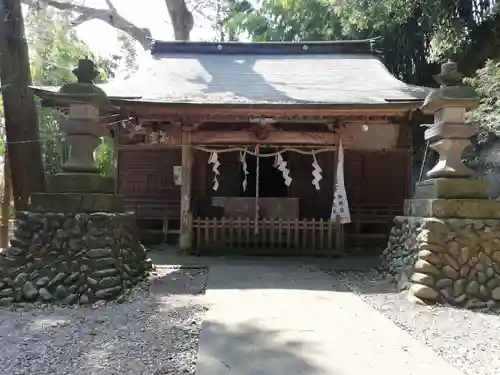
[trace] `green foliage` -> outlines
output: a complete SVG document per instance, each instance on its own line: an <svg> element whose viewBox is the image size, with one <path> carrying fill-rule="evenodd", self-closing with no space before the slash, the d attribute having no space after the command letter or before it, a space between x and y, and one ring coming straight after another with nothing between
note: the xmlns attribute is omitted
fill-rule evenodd
<svg viewBox="0 0 500 375"><path fill-rule="evenodd" d="M101 138L101 143L96 150L94 155L97 163L102 172L103 175L112 177L113 175L114 177L115 165L111 163L114 159L114 148L113 139L109 137Z"/></svg>
<svg viewBox="0 0 500 375"><path fill-rule="evenodd" d="M382 37L379 48L384 51L385 63L394 75L407 82L424 85L434 85L432 75L442 61L449 58L455 58L476 41L470 37L472 32L492 16L494 8L493 2L478 0L459 0L455 1L429 0L424 2L412 0L262 0L255 8L249 0L225 0L226 16L223 22L231 39L249 36L253 41L272 40L278 41L354 39Z"/></svg>
<svg viewBox="0 0 500 375"><path fill-rule="evenodd" d="M226 0L226 17L223 22L227 29L227 33L233 41L242 35L248 35L254 41L273 41L326 40L336 39L341 33L341 24L332 7L322 0L269 0L263 1L260 7L256 8L248 0Z"/></svg>
<svg viewBox="0 0 500 375"><path fill-rule="evenodd" d="M85 57L92 59L100 69L101 74L96 83L104 82L113 77L113 72L117 66L116 62L108 59L104 59L94 54L84 42L79 39L71 25L71 21L65 13L46 7L44 8L30 8L26 16L27 41L28 41L31 64L31 72L34 85L51 85L55 86L74 81L74 77L72 71L77 64L78 60Z"/></svg>
<svg viewBox="0 0 500 375"><path fill-rule="evenodd" d="M123 32L119 32L118 39L119 44L120 42L120 47L122 55L123 56L117 57L117 60L123 60L124 65L128 72L136 71L138 67L137 64L137 56L138 56L136 48L136 43L134 39L127 34Z"/></svg>
<svg viewBox="0 0 500 375"><path fill-rule="evenodd" d="M490 133L500 138L500 61L488 61L483 69L478 70L477 74L474 78L465 80L467 83L473 86L482 98L480 103L470 114L469 121L480 124L481 128L479 143L483 143L491 139Z"/></svg>
<svg viewBox="0 0 500 375"><path fill-rule="evenodd" d="M373 30L381 35L385 35L387 31L396 29L406 25L415 23L414 38L422 38L430 42L428 47L429 61L441 61L445 58L452 58L465 49L469 43L473 41L468 38L469 34L479 25L490 17L494 8L494 2L479 0L458 0L454 1L430 0L424 2L411 0L330 0L335 7L337 13L341 18L345 31L350 32L354 30ZM410 33L407 37L413 37Z"/></svg>

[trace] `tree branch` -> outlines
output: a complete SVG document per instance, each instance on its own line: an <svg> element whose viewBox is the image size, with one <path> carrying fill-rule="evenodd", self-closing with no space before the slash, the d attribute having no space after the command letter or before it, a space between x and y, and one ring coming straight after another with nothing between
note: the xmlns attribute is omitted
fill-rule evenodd
<svg viewBox="0 0 500 375"><path fill-rule="evenodd" d="M73 3L66 1L62 2L53 0L37 0L41 3L55 8L59 10L79 13L79 16L71 23L76 26L91 20L99 20L106 23L116 29L123 31L135 40L140 43L145 50L148 50L150 46L151 33L148 28L139 28L121 15L118 12L110 0L105 0L108 7L108 9L99 9ZM22 3L32 6L35 6L35 0L22 0Z"/></svg>
<svg viewBox="0 0 500 375"><path fill-rule="evenodd" d="M106 3L110 11L115 12L113 13L117 13L117 11L114 5L111 0L105 0Z"/></svg>

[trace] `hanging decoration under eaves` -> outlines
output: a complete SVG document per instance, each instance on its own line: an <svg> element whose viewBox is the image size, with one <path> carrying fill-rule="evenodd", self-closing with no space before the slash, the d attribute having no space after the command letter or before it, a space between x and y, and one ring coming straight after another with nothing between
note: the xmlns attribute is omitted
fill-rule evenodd
<svg viewBox="0 0 500 375"><path fill-rule="evenodd" d="M246 158L247 151L245 149L244 151L240 151L240 161L242 164L242 168L244 176L243 177L242 185L243 191L246 191L247 185L247 175L249 174L247 165Z"/></svg>
<svg viewBox="0 0 500 375"><path fill-rule="evenodd" d="M214 174L213 185L213 191L217 191L219 187L219 180L218 180L220 173L218 169L219 168L221 164L218 160L218 156L217 152L212 152L209 158L208 163L213 165L212 170Z"/></svg>
<svg viewBox="0 0 500 375"><path fill-rule="evenodd" d="M287 163L283 158L281 154L277 154L275 160L274 166L282 173L284 182L286 186L290 186L292 181L292 179L290 176L290 171L287 167Z"/></svg>
<svg viewBox="0 0 500 375"><path fill-rule="evenodd" d="M170 138L166 132L161 130L156 132L151 132L149 135L149 143L158 144L156 143L162 144L166 144L170 142Z"/></svg>
<svg viewBox="0 0 500 375"><path fill-rule="evenodd" d="M313 169L312 174L314 178L313 177L312 184L315 186L316 190L320 190L320 187L319 182L320 182L322 178L322 173L321 175L322 169L318 163L316 157L314 153L313 156L313 161L312 165Z"/></svg>

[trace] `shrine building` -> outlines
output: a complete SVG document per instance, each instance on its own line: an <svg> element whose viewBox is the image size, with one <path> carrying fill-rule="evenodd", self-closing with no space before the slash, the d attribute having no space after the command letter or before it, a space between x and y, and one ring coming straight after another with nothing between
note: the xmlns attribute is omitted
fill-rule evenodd
<svg viewBox="0 0 500 375"><path fill-rule="evenodd" d="M403 213L404 200L411 196L412 176L412 139L419 124L416 118L418 110L431 89L407 84L392 76L375 50L371 40L356 41L277 43L222 43L154 41L151 45L151 58L127 79L99 85L121 112L102 117L102 123L110 127L117 152L116 192L126 197L128 209L134 210L141 229L161 231L163 241L179 242L182 249L201 254L222 253L319 256L334 256L385 243L394 217ZM62 107L51 88L34 88L44 105Z"/></svg>

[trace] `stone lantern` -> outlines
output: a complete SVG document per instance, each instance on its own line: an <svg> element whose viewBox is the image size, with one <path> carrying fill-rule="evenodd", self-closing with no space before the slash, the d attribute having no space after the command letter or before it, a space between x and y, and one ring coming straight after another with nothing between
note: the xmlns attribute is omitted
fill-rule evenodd
<svg viewBox="0 0 500 375"><path fill-rule="evenodd" d="M62 86L59 92L62 94L67 94L71 96L78 95L82 96L69 105L69 118L61 123L61 129L67 136L68 141L71 146L71 152L70 159L62 167L63 172L99 173L99 170L95 164L93 153L95 149L99 144L99 138L108 135L106 129L99 124L99 117L101 110L115 110L114 106L109 103L106 96L98 87L93 85L92 81L98 73L95 69L91 60L80 60L78 68L72 70L78 79L78 83L70 83Z"/></svg>
<svg viewBox="0 0 500 375"><path fill-rule="evenodd" d="M462 163L463 150L470 144L470 139L477 131L477 125L466 123L465 116L467 111L479 103L479 99L473 89L462 84L462 77L453 61L442 64L441 73L434 78L441 86L429 95L421 108L423 112L434 115L434 121L425 132L424 137L439 154L439 161L426 175L427 179L417 184L414 198L406 200L404 216L395 216L387 247L382 253L382 269L398 286L399 290L408 290L409 299L421 303L445 303L468 308L481 308L500 305L500 207L500 201L488 199L488 182L472 178L473 172Z"/></svg>
<svg viewBox="0 0 500 375"><path fill-rule="evenodd" d="M430 147L439 153L439 159L437 163L426 175L427 179L419 183L416 189L415 198L487 198L487 185L486 181L472 180L473 171L463 164L462 156L465 149L471 144L470 139L477 131L477 125L466 123L466 112L477 105L480 100L478 96L472 88L462 83L463 75L458 71L456 62L447 62L442 65L440 74L434 76L435 80L440 84L440 88L432 92L426 99L421 109L425 114L434 114L434 121L425 132L424 136L426 141L430 142Z"/></svg>
<svg viewBox="0 0 500 375"><path fill-rule="evenodd" d="M99 121L100 116L119 112L119 108L111 103L102 89L92 83L99 73L93 62L87 59L81 59L73 72L77 78L77 82L68 83L62 86L59 91L44 95L54 101L69 108L68 118L63 120L60 125L71 147L69 160L61 166L62 172L47 177L48 193L41 193L33 194L31 198L31 208L35 210L45 210L61 212L123 212L123 197L114 194L114 178L101 175L94 159L94 151L100 143L100 138L108 135L108 131Z"/></svg>
<svg viewBox="0 0 500 375"><path fill-rule="evenodd" d="M69 108L69 117L60 124L71 146L71 157L62 167L62 173L48 177L48 192L32 194L27 212L16 212L16 226L10 247L5 250L0 258L0 271L11 276L6 283L0 283L0 305L8 305L15 302L34 302L72 304L89 304L98 300L124 300L129 289L147 276L152 266L140 241L134 212L124 212L123 197L114 193L114 179L100 175L92 154L99 143L99 138L108 134L106 128L99 123L100 116L118 112L119 108L111 104L103 91L91 82L98 74L92 61L83 58L74 72L79 82L64 84L58 92L34 89L39 96L61 106Z"/></svg>
<svg viewBox="0 0 500 375"><path fill-rule="evenodd" d="M430 141L430 146L438 152L440 156L438 164L427 173L427 178L468 178L474 173L462 163L462 155L465 148L470 145L470 137L477 132L477 126L472 124L465 124L466 111L479 103L479 98L472 88L461 83L463 76L457 69L457 64L453 62L448 62L442 65L440 74L433 77L442 86L427 97L421 109L425 113L434 115L434 123L425 131L425 140Z"/></svg>

